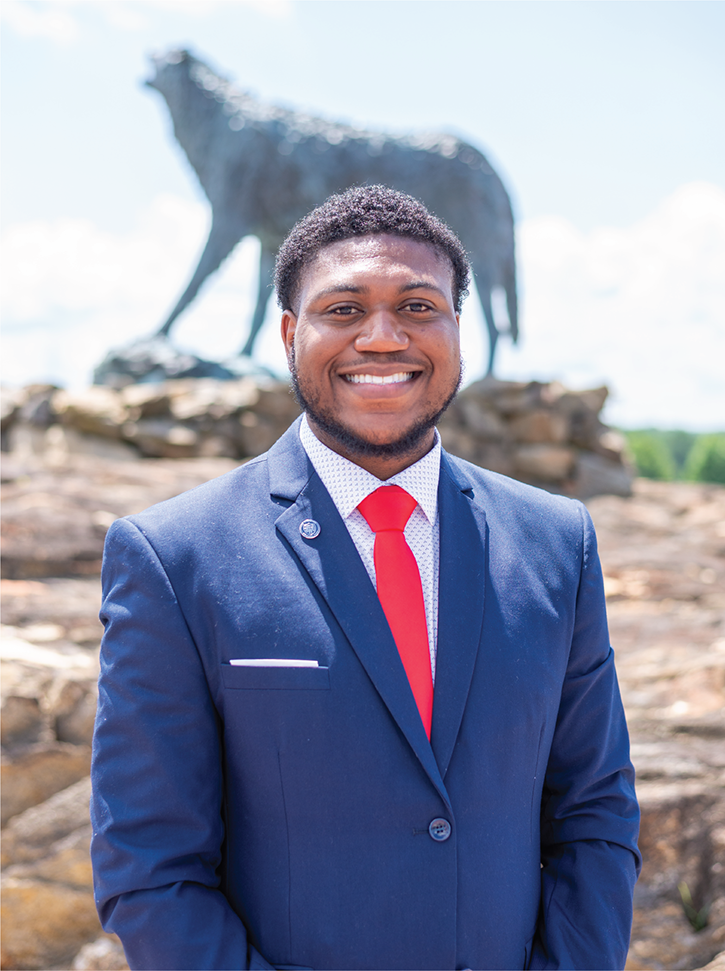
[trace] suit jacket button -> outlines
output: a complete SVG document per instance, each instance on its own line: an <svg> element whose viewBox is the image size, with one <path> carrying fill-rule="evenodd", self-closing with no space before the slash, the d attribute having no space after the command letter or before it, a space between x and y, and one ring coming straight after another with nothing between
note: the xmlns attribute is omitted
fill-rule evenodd
<svg viewBox="0 0 725 971"><path fill-rule="evenodd" d="M441 842L447 840L451 834L451 825L448 820L441 818L437 818L432 820L429 826L429 835L436 841L440 841Z"/></svg>

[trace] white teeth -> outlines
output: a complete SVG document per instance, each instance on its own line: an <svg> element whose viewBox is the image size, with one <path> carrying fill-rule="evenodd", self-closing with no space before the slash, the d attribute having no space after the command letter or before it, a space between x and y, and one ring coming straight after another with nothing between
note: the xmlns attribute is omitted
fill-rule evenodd
<svg viewBox="0 0 725 971"><path fill-rule="evenodd" d="M345 375L346 379L352 383L385 385L399 383L409 380L413 377L412 372L399 372L399 373L387 376L374 375L370 374L351 374Z"/></svg>

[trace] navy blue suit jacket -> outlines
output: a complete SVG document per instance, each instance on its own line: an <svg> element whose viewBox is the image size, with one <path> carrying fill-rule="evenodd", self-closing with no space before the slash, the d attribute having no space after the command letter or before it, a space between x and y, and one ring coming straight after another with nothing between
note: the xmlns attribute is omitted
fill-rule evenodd
<svg viewBox="0 0 725 971"><path fill-rule="evenodd" d="M438 649L431 742L427 739L387 622L365 568L329 495L311 466L294 425L267 454L208 484L113 525L107 538L102 616L105 626L93 772L93 857L98 908L105 926L121 936L132 968L486 969L623 967L629 939L638 819L626 731L606 624L602 582L593 529L585 508L443 454L439 492L441 546ZM319 667L236 667L230 658L313 658ZM452 826L448 840L433 840L428 824L442 817ZM306 540L298 528L306 518L321 524L319 536Z"/></svg>

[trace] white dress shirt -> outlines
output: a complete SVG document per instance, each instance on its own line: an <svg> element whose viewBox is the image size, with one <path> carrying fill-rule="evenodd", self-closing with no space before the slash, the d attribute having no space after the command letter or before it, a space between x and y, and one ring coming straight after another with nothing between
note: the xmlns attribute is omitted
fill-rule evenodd
<svg viewBox="0 0 725 971"><path fill-rule="evenodd" d="M314 468L328 491L346 526L374 586L376 582L374 559L374 533L356 506L382 485L397 485L414 497L418 504L412 513L404 531L405 538L415 557L420 574L424 601L433 679L435 678L437 643L439 571L439 526L437 500L441 450L440 438L436 430L434 447L417 462L389 479L384 481L330 449L313 434L305 414L300 425L301 442Z"/></svg>

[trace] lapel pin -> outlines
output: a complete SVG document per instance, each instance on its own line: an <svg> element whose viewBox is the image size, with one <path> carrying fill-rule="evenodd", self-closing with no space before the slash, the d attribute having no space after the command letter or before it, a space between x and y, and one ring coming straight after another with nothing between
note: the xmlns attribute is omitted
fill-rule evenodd
<svg viewBox="0 0 725 971"><path fill-rule="evenodd" d="M320 524L314 520L310 519L305 519L300 523L299 530L303 538L311 540L317 538L321 531Z"/></svg>

